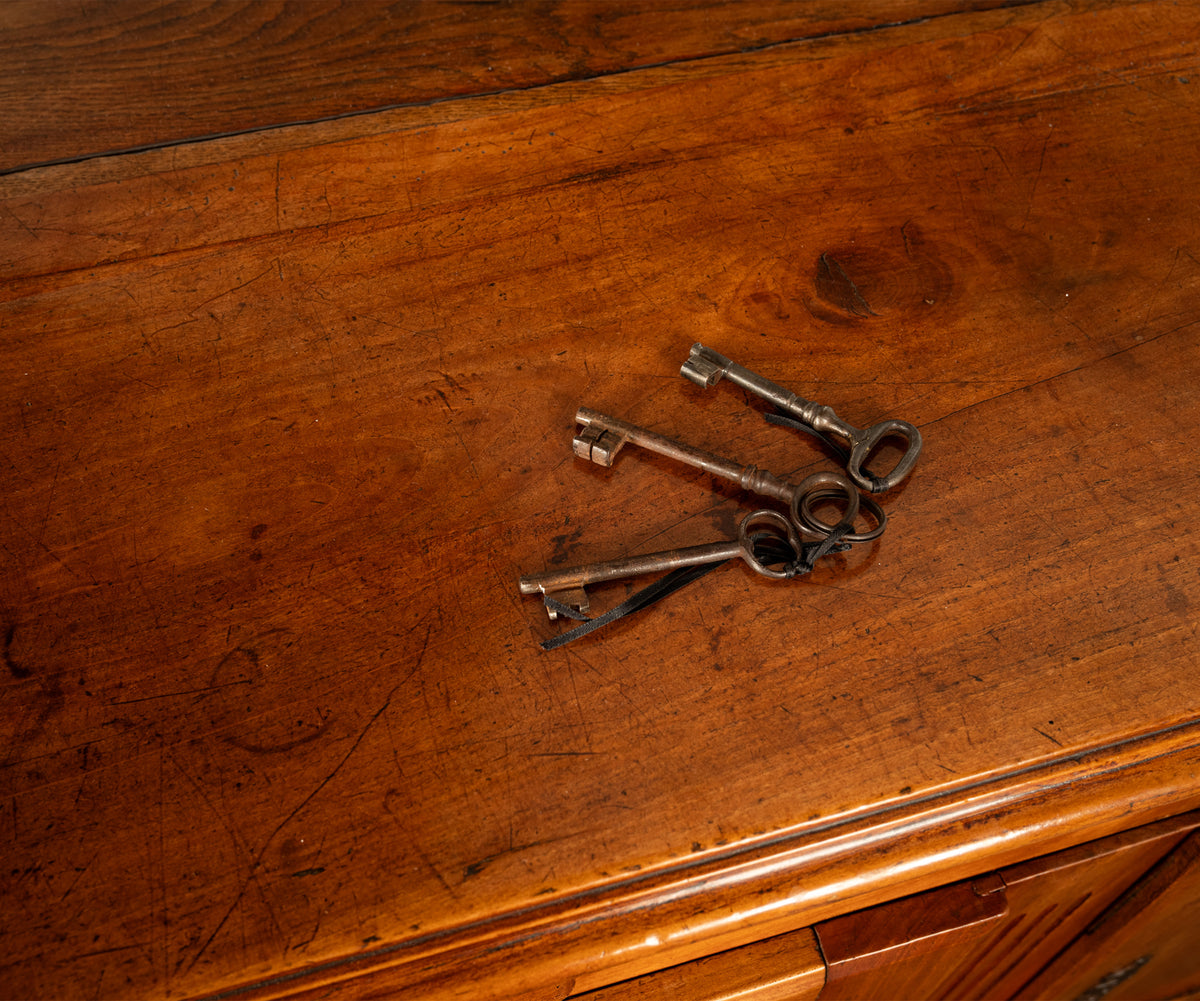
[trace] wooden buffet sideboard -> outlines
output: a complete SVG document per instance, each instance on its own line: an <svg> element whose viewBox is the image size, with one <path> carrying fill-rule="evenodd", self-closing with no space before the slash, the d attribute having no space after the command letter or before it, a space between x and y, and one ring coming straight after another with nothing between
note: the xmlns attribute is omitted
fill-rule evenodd
<svg viewBox="0 0 1200 1001"><path fill-rule="evenodd" d="M1177 998L1200 995L1200 578L1196 446L1200 436L1200 5L1036 2L390 4L124 0L117 4L9 3L0 8L0 471L0 636L4 660L0 998L440 999ZM697 340L861 425L900 416L921 428L926 450L908 482L883 496L889 531L793 582L769 582L732 563L632 617L549 653L538 642L567 628L515 587L522 572L727 538L751 503L739 490L634 448L607 470L572 456L575 408L585 404L793 479L834 465L813 443L763 420L764 405L735 387L696 388L677 373ZM594 609L610 608L637 584L596 587Z"/></svg>

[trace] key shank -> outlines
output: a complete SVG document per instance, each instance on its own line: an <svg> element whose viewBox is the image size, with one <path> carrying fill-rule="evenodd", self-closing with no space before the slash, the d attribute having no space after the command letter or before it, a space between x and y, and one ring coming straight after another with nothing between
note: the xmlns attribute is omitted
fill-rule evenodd
<svg viewBox="0 0 1200 1001"><path fill-rule="evenodd" d="M783 502L789 506L794 523L819 536L827 536L836 527L822 521L813 514L813 505L819 501L834 501L843 503L842 521L851 525L857 516L861 498L852 484L843 475L830 471L811 474L799 485L794 485L754 465L743 465L589 408L579 408L576 419L585 429L576 435L572 446L576 455L610 468L619 450L628 442L691 466L702 469L719 478L738 484L743 490ZM846 542L870 541L881 535L886 525L886 516L878 505L871 502L867 505L877 525L873 530L845 535Z"/></svg>
<svg viewBox="0 0 1200 1001"><path fill-rule="evenodd" d="M620 448L628 442L666 457L703 470L722 479L738 484L744 490L789 504L795 488L771 473L752 464L745 466L698 448L684 444L623 420L584 407L577 410L576 421L585 428L574 439L573 448L576 455L606 467L611 467Z"/></svg>
<svg viewBox="0 0 1200 1001"><path fill-rule="evenodd" d="M673 550L522 576L519 580L520 593L526 595L541 593L548 594L585 587L594 584L721 561L742 556L742 547L739 541L731 540L726 542L685 547Z"/></svg>
<svg viewBox="0 0 1200 1001"><path fill-rule="evenodd" d="M541 594L554 597L585 611L587 603L586 586L608 581L740 558L756 573L777 580L790 579L795 575L794 561L803 553L803 546L795 527L786 517L776 511L760 510L747 515L739 524L737 539L723 541L523 576L518 581L521 594ZM771 557L760 557L756 551L756 542L771 535L789 557L778 560L779 550ZM556 611L548 604L547 609L551 618L556 618Z"/></svg>

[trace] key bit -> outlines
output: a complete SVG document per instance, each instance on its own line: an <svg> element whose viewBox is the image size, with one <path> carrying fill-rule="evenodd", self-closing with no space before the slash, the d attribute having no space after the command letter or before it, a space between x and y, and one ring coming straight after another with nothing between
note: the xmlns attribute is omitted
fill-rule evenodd
<svg viewBox="0 0 1200 1001"><path fill-rule="evenodd" d="M573 450L575 455L605 467L611 467L618 452L628 439L617 432L610 429L596 426L588 426L573 439Z"/></svg>
<svg viewBox="0 0 1200 1001"><path fill-rule="evenodd" d="M545 596L550 597L584 615L590 611L590 601L584 586L570 587L555 591L544 591ZM559 612L547 603L546 609L549 619L553 621L558 618Z"/></svg>
<svg viewBox="0 0 1200 1001"><path fill-rule="evenodd" d="M681 367L681 374L686 378L702 388L710 388L716 384L725 373L730 361L715 353L707 354L697 352L695 346L691 354Z"/></svg>

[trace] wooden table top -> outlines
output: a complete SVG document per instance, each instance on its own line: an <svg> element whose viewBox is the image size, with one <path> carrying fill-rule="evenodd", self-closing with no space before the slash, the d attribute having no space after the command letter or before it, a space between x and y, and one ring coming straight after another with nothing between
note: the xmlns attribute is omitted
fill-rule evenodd
<svg viewBox="0 0 1200 1001"><path fill-rule="evenodd" d="M0 10L9 55L0 200L0 470L0 626L4 663L0 994L27 997L268 997L326 987L338 995L454 996L566 995L1200 805L1196 436L1200 421L1199 10L1191 4L874 4L840 16L819 5L695 5L683 13L589 3L510 8L127 3L72 21L65 6L10 4ZM885 536L783 584L729 564L640 614L551 653L537 644L565 628L515 587L521 572L720 539L753 504L742 492L629 447L609 471L572 457L575 408L585 404L792 478L835 465L806 439L762 421L763 405L734 387L695 388L677 370L697 340L861 425L896 416L920 426L926 449L906 485L880 497L891 519ZM623 599L624 584L595 589L596 610Z"/></svg>

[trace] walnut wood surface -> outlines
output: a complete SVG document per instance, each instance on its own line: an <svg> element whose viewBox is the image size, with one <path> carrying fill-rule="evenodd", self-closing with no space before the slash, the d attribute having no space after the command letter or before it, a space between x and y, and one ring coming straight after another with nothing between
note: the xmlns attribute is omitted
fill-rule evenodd
<svg viewBox="0 0 1200 1001"><path fill-rule="evenodd" d="M591 0L543 3L510 3L265 0L186 0L80 4L61 0L7 0L0 8L0 104L6 111L0 170L211 136L364 113L389 106L434 102L474 94L527 89L729 52L755 50L787 42L1006 4L1005 0L885 0L795 3L772 0L732 3L713 2L616 4Z"/></svg>
<svg viewBox="0 0 1200 1001"><path fill-rule="evenodd" d="M700 70L548 90L529 107L463 100L453 120L337 138L315 125L307 146L172 169L162 158L115 157L103 181L76 163L0 178L0 413L0 608L5 678L0 828L8 833L0 985L16 996L235 996L565 997L1200 807L1194 437L1200 418L1200 229L1189 202L1197 171L1195 7L1042 4L952 16L713 60ZM696 339L859 423L897 415L921 425L927 452L909 484L886 499L893 526L880 542L784 586L727 566L640 616L548 655L536 643L559 630L514 584L524 570L705 541L729 531L747 507L736 492L639 455L606 472L571 459L572 414L582 402L785 474L830 464L725 385L705 393L676 375ZM620 585L596 591L598 608L626 593Z"/></svg>

